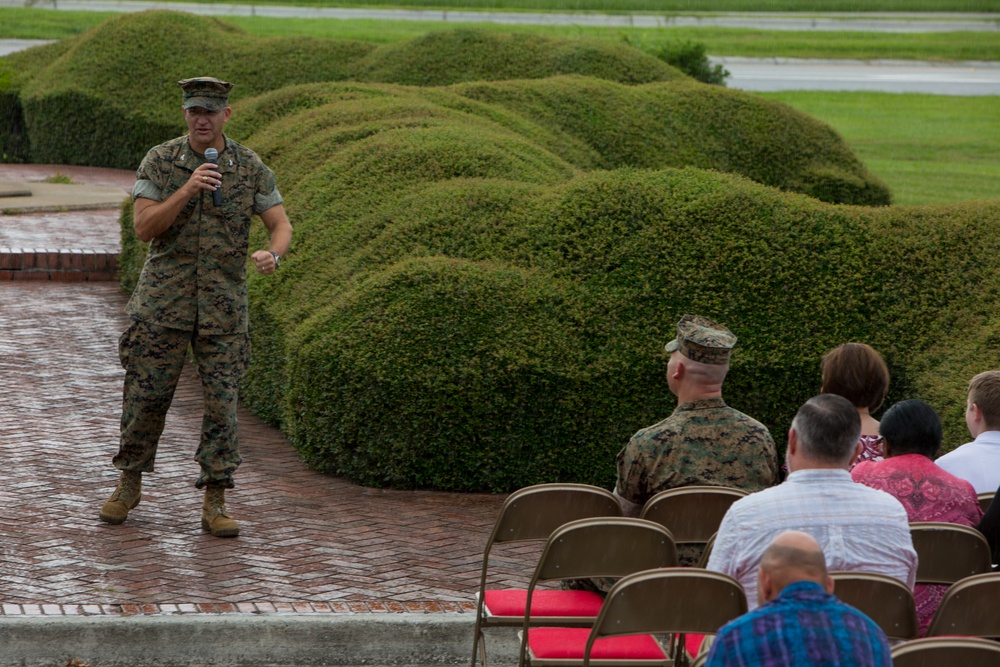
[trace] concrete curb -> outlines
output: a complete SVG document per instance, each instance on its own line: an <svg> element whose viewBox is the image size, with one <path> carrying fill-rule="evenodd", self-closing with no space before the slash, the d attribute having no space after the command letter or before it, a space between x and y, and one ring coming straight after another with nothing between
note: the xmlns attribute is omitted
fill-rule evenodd
<svg viewBox="0 0 1000 667"><path fill-rule="evenodd" d="M394 614L383 616L368 614L364 615L277 615L253 616L231 615L104 617L34 617L13 619L0 617L0 664L24 667L48 667L78 664L93 667L220 667L407 666L466 665L471 658L473 614ZM517 642L515 629L497 629L487 634L490 665L511 665L517 662Z"/></svg>
<svg viewBox="0 0 1000 667"><path fill-rule="evenodd" d="M0 181L0 215L5 214L32 212L50 212L103 209L118 209L129 196L128 193L118 188L108 187L22 181L5 181Z"/></svg>

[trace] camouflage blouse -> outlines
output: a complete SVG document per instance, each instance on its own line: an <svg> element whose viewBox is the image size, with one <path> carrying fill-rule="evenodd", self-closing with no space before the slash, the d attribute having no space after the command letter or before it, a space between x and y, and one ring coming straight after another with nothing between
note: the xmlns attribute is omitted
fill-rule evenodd
<svg viewBox="0 0 1000 667"><path fill-rule="evenodd" d="M631 502L641 505L658 492L671 488L694 485L722 485L755 492L779 483L777 455L774 442L767 428L756 420L726 405L721 397L683 403L666 419L635 434L617 457L618 494Z"/></svg>
<svg viewBox="0 0 1000 667"><path fill-rule="evenodd" d="M248 332L246 273L251 217L282 202L274 174L253 151L227 138L226 144L218 159L219 171L222 175L222 206L215 207L211 192L205 191L190 200L174 223L150 243L146 262L126 311L133 318L169 328L195 330L202 335L238 334ZM205 162L204 156L195 152L184 135L151 149L139 167L132 197L164 201L185 184L194 170Z"/></svg>

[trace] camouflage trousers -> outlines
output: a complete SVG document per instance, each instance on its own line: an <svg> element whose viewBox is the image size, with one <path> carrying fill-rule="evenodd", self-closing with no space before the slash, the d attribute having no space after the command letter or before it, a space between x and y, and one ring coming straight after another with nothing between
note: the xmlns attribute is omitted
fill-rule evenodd
<svg viewBox="0 0 1000 667"><path fill-rule="evenodd" d="M119 470L152 472L158 445L168 411L190 346L192 350L203 389L204 411L200 441L195 457L202 470L194 486L233 488L233 474L241 462L237 434L238 388L250 358L250 343L248 334L201 336L188 331L166 328L135 320L119 339L119 355L126 372L123 390L120 448L112 463Z"/></svg>

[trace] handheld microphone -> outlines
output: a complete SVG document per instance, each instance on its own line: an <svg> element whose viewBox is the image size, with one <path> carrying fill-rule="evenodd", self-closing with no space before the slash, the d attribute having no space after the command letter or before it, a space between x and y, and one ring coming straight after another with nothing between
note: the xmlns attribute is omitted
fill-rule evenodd
<svg viewBox="0 0 1000 667"><path fill-rule="evenodd" d="M217 165L219 155L216 149L211 147L206 149L204 153L206 160ZM213 204L220 207L223 203L221 189L221 185L215 188L213 192Z"/></svg>

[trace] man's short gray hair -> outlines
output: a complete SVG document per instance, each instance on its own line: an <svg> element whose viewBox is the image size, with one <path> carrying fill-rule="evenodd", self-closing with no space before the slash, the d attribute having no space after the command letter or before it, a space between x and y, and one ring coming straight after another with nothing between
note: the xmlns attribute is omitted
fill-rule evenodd
<svg viewBox="0 0 1000 667"><path fill-rule="evenodd" d="M861 427L860 417L855 406L846 398L833 394L820 394L806 402L798 411L792 423L792 427L798 436L798 442L804 454L810 458L828 464L849 464L860 437Z"/></svg>

